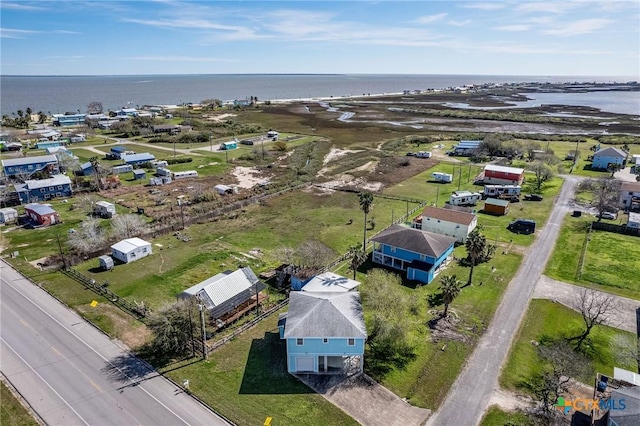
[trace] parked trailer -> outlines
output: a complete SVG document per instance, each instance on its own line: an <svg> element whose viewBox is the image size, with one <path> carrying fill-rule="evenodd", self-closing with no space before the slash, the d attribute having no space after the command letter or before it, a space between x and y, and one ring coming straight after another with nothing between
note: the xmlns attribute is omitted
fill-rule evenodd
<svg viewBox="0 0 640 426"><path fill-rule="evenodd" d="M431 158L432 155L431 152L424 151L420 151L415 153L415 157L422 158Z"/></svg>
<svg viewBox="0 0 640 426"><path fill-rule="evenodd" d="M449 202L450 205L465 206L476 205L478 201L482 200L482 196L480 193L476 192L473 193L468 191L456 191L451 194Z"/></svg>
<svg viewBox="0 0 640 426"><path fill-rule="evenodd" d="M498 197L502 195L513 196L519 196L521 192L521 185L484 185L483 195L485 198L492 197Z"/></svg>
<svg viewBox="0 0 640 426"><path fill-rule="evenodd" d="M189 178L198 177L198 175L197 171L192 170L190 171L173 172L173 179L176 180L184 179Z"/></svg>
<svg viewBox="0 0 640 426"><path fill-rule="evenodd" d="M165 176L170 177L172 174L171 170L162 167L158 167L156 171L156 174L159 176Z"/></svg>
<svg viewBox="0 0 640 426"><path fill-rule="evenodd" d="M453 180L453 176L454 175L441 172L435 172L430 176L436 181L442 183L451 183Z"/></svg>

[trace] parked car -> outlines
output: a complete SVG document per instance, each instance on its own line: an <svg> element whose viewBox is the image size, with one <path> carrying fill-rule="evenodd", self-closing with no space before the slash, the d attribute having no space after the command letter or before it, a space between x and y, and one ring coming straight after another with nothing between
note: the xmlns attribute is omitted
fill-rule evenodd
<svg viewBox="0 0 640 426"><path fill-rule="evenodd" d="M603 219L613 220L617 219L617 214L616 214L612 212L601 212L603 213L599 216Z"/></svg>
<svg viewBox="0 0 640 426"><path fill-rule="evenodd" d="M516 219L510 223L507 227L507 229L518 234L522 233L526 234L535 233L536 222L534 220L526 219Z"/></svg>
<svg viewBox="0 0 640 426"><path fill-rule="evenodd" d="M537 194L527 194L529 195L525 195L524 199L528 201L542 201L543 199L543 197L541 195Z"/></svg>
<svg viewBox="0 0 640 426"><path fill-rule="evenodd" d="M413 152L408 152L407 151L406 156L415 156L415 153Z"/></svg>

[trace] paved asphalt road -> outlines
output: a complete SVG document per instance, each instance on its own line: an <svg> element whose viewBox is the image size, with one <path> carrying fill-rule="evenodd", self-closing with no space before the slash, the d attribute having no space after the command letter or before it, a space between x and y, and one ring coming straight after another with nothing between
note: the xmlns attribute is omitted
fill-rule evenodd
<svg viewBox="0 0 640 426"><path fill-rule="evenodd" d="M0 259L0 370L18 390L47 424L54 426L89 425L154 425L227 425L227 423L178 387L149 368L142 362L10 267Z"/></svg>
<svg viewBox="0 0 640 426"><path fill-rule="evenodd" d="M544 269L554 247L560 226L566 213L572 209L571 200L579 179L572 176L565 176L565 181L546 225L540 230L534 243L527 252L517 273L510 283L488 329L482 337L464 369L452 387L440 408L428 421L426 425L439 426L473 426L479 423L487 407L492 394L498 387L498 377L508 354L513 338L526 311L534 288Z"/></svg>

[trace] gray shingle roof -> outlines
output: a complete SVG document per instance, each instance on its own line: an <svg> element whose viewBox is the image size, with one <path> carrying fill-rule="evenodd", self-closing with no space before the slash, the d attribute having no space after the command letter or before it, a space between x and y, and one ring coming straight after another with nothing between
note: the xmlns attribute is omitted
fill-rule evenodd
<svg viewBox="0 0 640 426"><path fill-rule="evenodd" d="M286 322L284 338L328 338L332 337L351 338L367 338L359 292L333 293L290 292L289 310L286 317Z"/></svg>
<svg viewBox="0 0 640 426"><path fill-rule="evenodd" d="M594 154L594 157L599 156L605 156L616 157L625 158L627 157L627 153L620 149L615 147L609 147L601 149Z"/></svg>
<svg viewBox="0 0 640 426"><path fill-rule="evenodd" d="M382 231L371 239L372 241L426 255L437 258L441 255L452 245L456 242L457 238L442 235L394 224Z"/></svg>

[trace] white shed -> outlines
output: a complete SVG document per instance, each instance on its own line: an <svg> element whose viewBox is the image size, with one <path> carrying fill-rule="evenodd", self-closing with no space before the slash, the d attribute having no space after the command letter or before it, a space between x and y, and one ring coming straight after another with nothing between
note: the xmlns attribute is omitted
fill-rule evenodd
<svg viewBox="0 0 640 426"><path fill-rule="evenodd" d="M7 207L8 208L4 208L0 209L0 224L5 223L12 223L17 221L18 213L16 209L11 208Z"/></svg>
<svg viewBox="0 0 640 426"><path fill-rule="evenodd" d="M99 201L95 203L94 210L94 214L98 215L103 218L113 218L116 214L116 210L115 205L106 201Z"/></svg>
<svg viewBox="0 0 640 426"><path fill-rule="evenodd" d="M152 251L151 243L145 241L139 238L135 237L133 238L125 239L111 246L112 257L125 263L128 263L150 255Z"/></svg>

